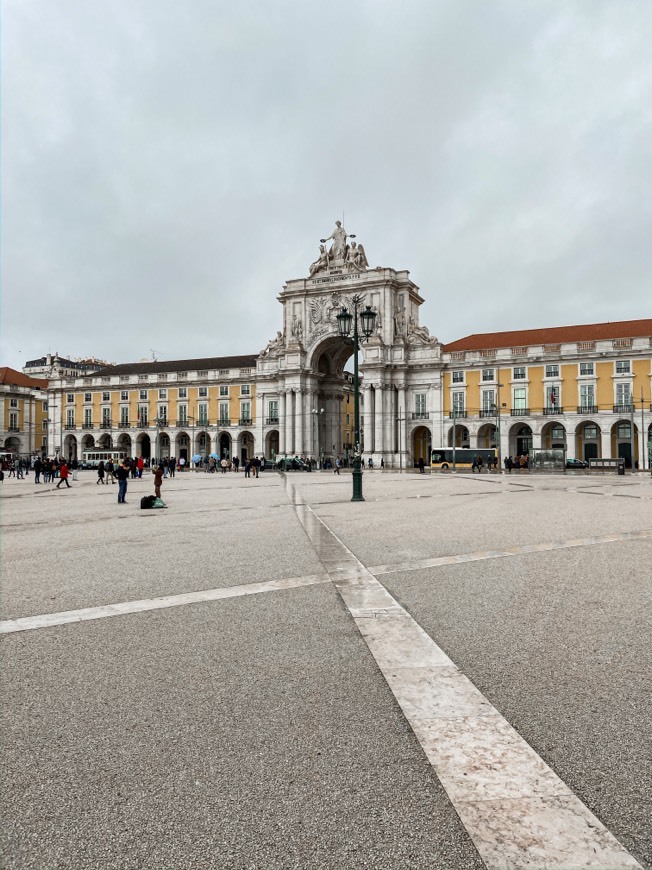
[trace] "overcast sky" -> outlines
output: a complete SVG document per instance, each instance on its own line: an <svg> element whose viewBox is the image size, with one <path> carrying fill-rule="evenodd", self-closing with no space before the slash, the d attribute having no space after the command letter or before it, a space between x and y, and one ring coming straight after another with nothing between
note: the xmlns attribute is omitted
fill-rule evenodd
<svg viewBox="0 0 652 870"><path fill-rule="evenodd" d="M92 355L114 362L138 361L155 350L161 359L258 352L282 325L277 295L286 279L303 277L337 218L364 244L370 264L409 269L425 300L420 319L444 343L471 333L652 316L652 50L652 4L646 0L424 0L327 2L271 0L2 0L2 364L17 368L50 350L74 357Z"/></svg>

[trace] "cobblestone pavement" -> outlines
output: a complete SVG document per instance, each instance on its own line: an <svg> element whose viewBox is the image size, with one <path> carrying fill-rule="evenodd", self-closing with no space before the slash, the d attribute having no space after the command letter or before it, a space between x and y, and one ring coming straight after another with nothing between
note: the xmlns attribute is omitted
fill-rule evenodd
<svg viewBox="0 0 652 870"><path fill-rule="evenodd" d="M140 497L152 490L151 477L129 483L126 505L117 505L117 486L98 486L88 471L68 490L7 478L2 486L3 860L4 868L406 868L616 868L652 866L651 710L652 484L649 476L419 475L375 471L364 473L365 503L352 503L350 475L265 472L260 478L185 473L163 483L168 510L140 511Z"/></svg>

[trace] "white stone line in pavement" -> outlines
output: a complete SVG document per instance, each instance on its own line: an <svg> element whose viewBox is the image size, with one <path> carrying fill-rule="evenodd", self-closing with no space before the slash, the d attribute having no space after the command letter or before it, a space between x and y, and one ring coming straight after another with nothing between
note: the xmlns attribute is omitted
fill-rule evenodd
<svg viewBox="0 0 652 870"><path fill-rule="evenodd" d="M615 542L639 540L652 537L652 529L645 529L632 532L612 533L607 535L573 539L565 541L517 546L501 550L480 551L448 556L436 557L404 563L398 563L373 566L368 568L369 572L375 576L398 572L408 571L493 559L572 548Z"/></svg>
<svg viewBox="0 0 652 870"><path fill-rule="evenodd" d="M579 870L583 868L640 868L639 864L511 726L427 634L309 507L300 500L294 487L288 482L290 499L319 556L324 555L324 564L464 825L489 870L509 868L553 868Z"/></svg>
<svg viewBox="0 0 652 870"><path fill-rule="evenodd" d="M142 600L130 601L114 604L19 618L0 622L0 635L79 622L167 608L201 602L211 601L327 583L332 579L328 575L319 574L230 587L212 589Z"/></svg>

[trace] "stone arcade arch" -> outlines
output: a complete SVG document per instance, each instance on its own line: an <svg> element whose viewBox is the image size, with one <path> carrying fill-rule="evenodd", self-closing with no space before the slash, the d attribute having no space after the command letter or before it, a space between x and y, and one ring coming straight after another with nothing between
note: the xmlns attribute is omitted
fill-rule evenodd
<svg viewBox="0 0 652 870"><path fill-rule="evenodd" d="M73 435L69 434L64 437L64 447L63 454L66 459L70 460L81 457L78 456L78 447L77 438Z"/></svg>
<svg viewBox="0 0 652 870"><path fill-rule="evenodd" d="M620 419L613 424L611 428L611 447L612 457L624 458L626 467L632 469L632 438L634 443L634 455L633 460L635 464L639 462L638 435L638 427L634 424L632 437L632 427L631 420L627 419Z"/></svg>
<svg viewBox="0 0 652 870"><path fill-rule="evenodd" d="M601 441L601 429L599 425L593 421L583 421L576 427L575 434L575 457L587 461L593 458L599 458L602 456Z"/></svg>
<svg viewBox="0 0 652 870"><path fill-rule="evenodd" d="M422 458L426 466L430 466L430 461L432 445L432 437L430 429L425 426L419 426L412 432L412 451L411 464L416 466Z"/></svg>
<svg viewBox="0 0 652 870"><path fill-rule="evenodd" d="M470 448L470 434L467 426L457 423L455 427L451 426L448 431L447 444L449 447L453 447L453 432L455 429L455 448Z"/></svg>
<svg viewBox="0 0 652 870"><path fill-rule="evenodd" d="M136 455L141 456L145 459L149 459L152 458L151 441L149 434L142 432L136 437Z"/></svg>
<svg viewBox="0 0 652 870"><path fill-rule="evenodd" d="M533 435L531 427L528 424L518 423L511 427L509 435L509 454L513 457L526 455L530 455L532 451Z"/></svg>
<svg viewBox="0 0 652 870"><path fill-rule="evenodd" d="M195 437L195 443L192 450L193 455L199 455L205 459L211 454L211 437L209 433L205 431L199 431Z"/></svg>
<svg viewBox="0 0 652 870"><path fill-rule="evenodd" d="M218 435L219 455L220 460L223 459L231 459L232 453L232 442L231 435L227 432L223 431Z"/></svg>

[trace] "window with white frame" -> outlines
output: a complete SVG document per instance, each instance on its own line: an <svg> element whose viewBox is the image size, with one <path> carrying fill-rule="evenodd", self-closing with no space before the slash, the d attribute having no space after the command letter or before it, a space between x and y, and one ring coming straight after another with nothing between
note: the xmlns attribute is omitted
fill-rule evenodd
<svg viewBox="0 0 652 870"><path fill-rule="evenodd" d="M593 384L581 384L579 392L580 394L580 405L582 409L592 409L595 404L595 388Z"/></svg>
<svg viewBox="0 0 652 870"><path fill-rule="evenodd" d="M45 431L47 431L48 427L48 423L47 421L43 421L42 425L42 429Z"/></svg>
<svg viewBox="0 0 652 870"><path fill-rule="evenodd" d="M251 402L242 402L240 408L240 419L243 421L251 421Z"/></svg>
<svg viewBox="0 0 652 870"><path fill-rule="evenodd" d="M9 417L9 431L17 431L19 428L18 418L18 414L14 412L10 412Z"/></svg>
<svg viewBox="0 0 652 870"><path fill-rule="evenodd" d="M513 380L526 379L526 367L513 367Z"/></svg>
<svg viewBox="0 0 652 870"><path fill-rule="evenodd" d="M48 409L48 403L47 401L43 401L42 404L42 409L43 411L47 411Z"/></svg>
<svg viewBox="0 0 652 870"><path fill-rule="evenodd" d="M110 393L106 391L105 390L102 394L102 400L103 402L107 402L110 401Z"/></svg>
<svg viewBox="0 0 652 870"><path fill-rule="evenodd" d="M72 429L75 425L75 412L74 408L69 408L71 409L67 409L66 422L67 427Z"/></svg>
<svg viewBox="0 0 652 870"><path fill-rule="evenodd" d="M129 395L127 390L122 390L120 400L124 402L124 401L128 401Z"/></svg>
<svg viewBox="0 0 652 870"><path fill-rule="evenodd" d="M415 414L418 419L427 417L427 408L426 404L427 398L427 394L419 393L421 394L415 394Z"/></svg>
<svg viewBox="0 0 652 870"><path fill-rule="evenodd" d="M495 413L496 407L495 396L495 392L492 388L491 390L482 390L482 410L486 413L491 412Z"/></svg>
<svg viewBox="0 0 652 870"><path fill-rule="evenodd" d="M240 395L245 396L247 396L251 394L251 390L250 385L246 384L248 385L241 385L240 390Z"/></svg>
<svg viewBox="0 0 652 870"><path fill-rule="evenodd" d="M67 403L74 403L75 399L75 394L73 393L68 393L67 396ZM17 400L12 400L12 402L13 402Z"/></svg>
<svg viewBox="0 0 652 870"><path fill-rule="evenodd" d="M228 396L229 394L229 389L228 385L220 385L219 390L219 394L221 397L224 396Z"/></svg>
<svg viewBox="0 0 652 870"><path fill-rule="evenodd" d="M142 427L148 426L148 405L138 405L138 425Z"/></svg>
<svg viewBox="0 0 652 870"><path fill-rule="evenodd" d="M465 393L462 391L454 391L452 394L452 408L454 413L459 416L463 414L465 410Z"/></svg>
<svg viewBox="0 0 652 870"><path fill-rule="evenodd" d="M268 405L268 418L272 421L278 421L278 400L269 400Z"/></svg>
<svg viewBox="0 0 652 870"><path fill-rule="evenodd" d="M546 365L545 370L545 378L559 377L559 364L553 364L551 365Z"/></svg>
<svg viewBox="0 0 652 870"><path fill-rule="evenodd" d="M226 376L228 377L230 373L230 370L228 369L223 369L219 370L219 376Z"/></svg>
<svg viewBox="0 0 652 870"><path fill-rule="evenodd" d="M221 425L229 425L229 404L225 402L221 402L218 407L219 417L219 421Z"/></svg>
<svg viewBox="0 0 652 870"><path fill-rule="evenodd" d="M513 409L518 411L522 411L527 408L526 401L526 388L514 388L513 393Z"/></svg>
<svg viewBox="0 0 652 870"><path fill-rule="evenodd" d="M200 378L207 377L208 375L208 370L198 370L197 372L197 376Z"/></svg>
<svg viewBox="0 0 652 870"><path fill-rule="evenodd" d="M85 393L84 394L84 402L89 403L92 401L92 393L88 392L87 392Z"/></svg>
<svg viewBox="0 0 652 870"><path fill-rule="evenodd" d="M560 390L559 385L548 384L545 389L546 399L546 408L551 409L559 409L560 403Z"/></svg>
<svg viewBox="0 0 652 870"><path fill-rule="evenodd" d="M631 386L629 382L616 384L616 404L620 406L628 406L631 401Z"/></svg>
<svg viewBox="0 0 652 870"><path fill-rule="evenodd" d="M167 399L167 389L159 389L158 392L158 396L159 400L162 400Z"/></svg>
<svg viewBox="0 0 652 870"><path fill-rule="evenodd" d="M492 368L487 369L482 369L482 381L493 381L494 379L495 370Z"/></svg>
<svg viewBox="0 0 652 870"><path fill-rule="evenodd" d="M143 389L139 390L139 400L142 401L146 401L148 397L148 392L146 389Z"/></svg>
<svg viewBox="0 0 652 870"><path fill-rule="evenodd" d="M205 403L201 403L197 405L198 425L207 425L208 421L208 405Z"/></svg>
<svg viewBox="0 0 652 870"><path fill-rule="evenodd" d="M84 426L92 426L92 408L84 408Z"/></svg>
<svg viewBox="0 0 652 870"><path fill-rule="evenodd" d="M102 426L106 426L110 425L111 419L111 409L107 407L102 407Z"/></svg>
<svg viewBox="0 0 652 870"><path fill-rule="evenodd" d="M616 374L629 374L631 371L631 364L630 360L616 360Z"/></svg>
<svg viewBox="0 0 652 870"><path fill-rule="evenodd" d="M452 383L464 383L464 370L454 370L452 373Z"/></svg>
<svg viewBox="0 0 652 870"><path fill-rule="evenodd" d="M182 380L187 379L189 373L185 372L178 372L177 374L177 378L178 380Z"/></svg>
<svg viewBox="0 0 652 870"><path fill-rule="evenodd" d="M167 406L163 405L159 405L157 411L157 416L159 421L159 425L167 426L168 413L167 412Z"/></svg>
<svg viewBox="0 0 652 870"><path fill-rule="evenodd" d="M128 406L122 406L120 409L120 424L123 426L127 425L129 421L129 410Z"/></svg>
<svg viewBox="0 0 652 870"><path fill-rule="evenodd" d="M631 426L629 422L620 422L617 427L617 437L621 439L627 439L631 438Z"/></svg>
<svg viewBox="0 0 652 870"><path fill-rule="evenodd" d="M584 362L580 364L580 376L594 376L594 362Z"/></svg>
<svg viewBox="0 0 652 870"><path fill-rule="evenodd" d="M187 397L187 388L181 386L178 390L178 398L181 399L186 399Z"/></svg>
<svg viewBox="0 0 652 870"><path fill-rule="evenodd" d="M597 439L598 435L598 430L597 425L593 424L588 424L584 426L584 439L587 440Z"/></svg>
<svg viewBox="0 0 652 870"><path fill-rule="evenodd" d="M198 394L200 398L206 398L208 395L208 388L204 386L205 387L199 387L198 390Z"/></svg>
<svg viewBox="0 0 652 870"><path fill-rule="evenodd" d="M10 400L10 407L13 408L18 408L18 400L14 398L13 398L11 399Z"/></svg>
<svg viewBox="0 0 652 870"><path fill-rule="evenodd" d="M187 411L187 404L182 404L177 407L178 418L177 418L180 423L185 424L188 422Z"/></svg>

